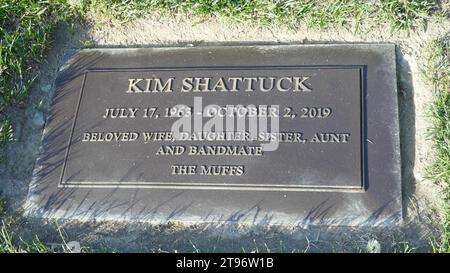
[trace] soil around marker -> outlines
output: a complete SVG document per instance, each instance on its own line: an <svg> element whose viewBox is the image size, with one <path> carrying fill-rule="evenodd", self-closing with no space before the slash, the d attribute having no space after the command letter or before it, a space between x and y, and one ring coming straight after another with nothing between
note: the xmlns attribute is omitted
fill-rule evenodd
<svg viewBox="0 0 450 273"><path fill-rule="evenodd" d="M0 171L1 181L0 189L14 210L20 212L28 191L28 186L41 141L42 124L34 118L39 113L46 115L53 94L56 75L68 58L88 40L93 47L145 47L158 46L256 43L278 44L356 42L388 42L398 44L397 60L399 88L400 131L402 158L403 196L405 223L403 227L395 230L336 228L304 230L300 227L290 227L285 229L238 226L204 226L173 224L157 226L111 222L94 223L68 222L59 223L64 229L68 237L96 249L112 248L122 251L193 251L192 241L201 251L242 251L242 248L253 249L253 239L262 247L266 243L274 252L290 249L317 251L351 251L371 238L375 238L382 242L383 251L401 250L403 241L408 241L415 251L429 251L429 238L437 234L437 224L442 216L437 208L443 206L439 187L426 178L425 169L432 157L431 143L426 137L428 122L426 111L432 100L431 90L421 76L422 49L433 39L442 36L450 30L448 22L430 22L426 31L420 31L404 36L388 33L382 29L356 34L346 29L332 29L323 31L303 29L291 30L277 26L261 28L245 23L235 25L219 19L212 19L193 25L189 17L181 16L168 18L152 16L153 20L143 18L121 26L79 26L71 33L62 25L56 33L56 42L41 70L39 81L31 92L26 110L15 109L11 115L16 126L17 141L8 147L6 164L2 165ZM42 234L39 239L49 242L57 241L58 235L54 223L38 219L25 219L20 232L31 238L36 234Z"/></svg>

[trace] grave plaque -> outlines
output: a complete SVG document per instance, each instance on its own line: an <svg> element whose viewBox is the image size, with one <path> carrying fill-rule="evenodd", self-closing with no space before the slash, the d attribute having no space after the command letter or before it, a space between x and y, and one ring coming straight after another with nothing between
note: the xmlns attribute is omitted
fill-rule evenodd
<svg viewBox="0 0 450 273"><path fill-rule="evenodd" d="M158 223L169 221L202 222L224 222L313 225L383 225L401 222L401 178L395 60L395 46L388 44L354 44L346 45L233 46L127 49L92 49L79 51L63 66L56 82L54 99L45 127L41 154L37 161L26 208L33 215L52 218L137 220Z"/></svg>

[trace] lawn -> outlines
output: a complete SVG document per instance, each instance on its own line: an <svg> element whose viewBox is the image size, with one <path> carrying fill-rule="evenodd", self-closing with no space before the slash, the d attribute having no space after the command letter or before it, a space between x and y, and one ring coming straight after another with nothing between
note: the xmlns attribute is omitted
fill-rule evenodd
<svg viewBox="0 0 450 273"><path fill-rule="evenodd" d="M396 1L392 0L366 1L360 0L325 0L321 1L307 0L257 0L253 1L237 0L112 0L93 0L69 1L77 3L73 5L64 0L39 1L25 0L0 0L0 163L4 159L6 146L15 140L14 132L15 128L9 113L14 109L23 109L27 102L28 94L39 77L39 68L52 45L54 32L57 25L63 22L70 24L85 20L91 16L100 16L122 23L126 23L155 11L165 14L176 13L188 14L201 23L202 18L221 17L233 22L246 21L261 26L272 24L286 25L292 28L303 26L318 30L333 27L347 27L358 33L360 24L371 21L374 26L387 26L389 32L405 34L425 28L428 18L437 17L448 20L449 1L413 0ZM437 252L450 252L450 60L450 46L449 37L441 37L432 42L424 51L423 55L427 61L424 71L433 93L433 102L430 106L430 137L434 144L435 157L432 164L428 168L430 177L437 183L444 185L447 204L447 218L443 224L442 231L443 236L432 241L432 249ZM9 228L14 222L4 210L2 203L1 216L0 252L32 251L31 252L49 250L38 240L28 243L14 237Z"/></svg>

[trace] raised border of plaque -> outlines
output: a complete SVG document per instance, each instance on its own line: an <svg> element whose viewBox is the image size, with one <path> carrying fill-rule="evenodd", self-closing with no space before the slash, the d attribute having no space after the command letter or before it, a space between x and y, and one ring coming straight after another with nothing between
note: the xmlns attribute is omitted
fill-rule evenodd
<svg viewBox="0 0 450 273"><path fill-rule="evenodd" d="M227 222L253 224L324 225L387 225L402 223L401 174L397 94L395 44L317 44L313 45L260 45L187 47L90 49L78 51L62 68L57 80L53 103L44 129L42 149L36 164L25 208L26 213L35 217L87 220L135 220L156 223L164 223L170 221L193 222ZM349 187L286 186L249 184L237 185L223 185L203 183L173 183L149 181L136 183L85 181L64 181L64 172L81 100L86 73L143 70L196 70L257 69L291 68L351 68L360 70L361 104L358 108L361 124L361 186Z"/></svg>
<svg viewBox="0 0 450 273"><path fill-rule="evenodd" d="M155 188L177 188L192 189L196 188L200 189L251 190L270 190L281 191L316 190L328 191L343 190L356 190L362 191L365 187L365 170L366 160L364 152L364 137L361 138L360 150L361 158L361 177L359 186L336 186L330 185L326 186L308 185L293 185L291 186L275 184L270 185L254 183L243 184L234 184L226 183L224 186L216 183L180 183L164 181L164 182L149 181L135 182L128 182L124 183L119 181L110 182L104 181L100 181L93 182L89 181L64 181L65 173L65 169L70 151L71 144L76 123L78 118L79 108L82 99L88 73L114 73L142 71L148 72L153 71L205 71L203 70L211 71L238 70L257 70L263 68L257 67L194 67L188 68L147 68L137 69L133 68L129 69L92 69L86 70L83 76L83 83L81 87L69 140L67 145L67 149L63 164L60 181L58 187L119 187L136 188L140 187ZM365 73L366 67L363 65L347 65L343 66L329 65L324 65L320 66L267 66L262 69L267 70L289 70L299 68L306 70L325 69L354 69L359 71L360 75L360 81L358 84L360 87L360 118L361 134L365 135L364 124L365 82L366 78Z"/></svg>

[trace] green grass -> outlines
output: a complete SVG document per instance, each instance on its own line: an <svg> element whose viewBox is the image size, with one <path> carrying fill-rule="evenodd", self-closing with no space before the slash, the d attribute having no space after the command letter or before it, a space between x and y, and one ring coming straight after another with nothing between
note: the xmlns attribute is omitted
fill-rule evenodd
<svg viewBox="0 0 450 273"><path fill-rule="evenodd" d="M6 202L0 198L0 253L50 253L59 252L70 253L74 250L71 247L71 242L67 242L66 239L67 235L65 233L57 224L55 229L58 233L57 238L59 242L53 245L53 247L45 243L36 235L32 238L24 239L20 236L21 232L20 228L23 224L24 220L22 216L18 215L14 215L10 212L6 211ZM80 251L85 253L92 252L90 248L82 247Z"/></svg>
<svg viewBox="0 0 450 273"><path fill-rule="evenodd" d="M387 23L395 30L410 30L422 25L425 19L437 9L437 1L427 0L405 0L401 1L387 0L376 1L372 3L362 0L326 0L322 1L308 0L256 0L252 1L244 0L81 0L79 5L75 7L69 6L66 0L41 1L37 0L0 0L0 155L4 154L3 150L6 144L13 140L13 127L7 116L8 108L23 106L26 100L31 87L39 75L37 68L44 58L47 50L51 44L53 29L58 22L69 21L89 13L97 14L104 18L126 21L131 21L136 18L144 16L152 11L184 13L192 14L200 18L204 17L219 16L238 21L247 21L262 25L274 23L283 24L293 27L302 24L315 28L326 28L332 26L343 26L353 22L356 28L362 21L373 20L380 25Z"/></svg>
<svg viewBox="0 0 450 273"><path fill-rule="evenodd" d="M450 37L445 37L440 39L434 40L428 48L426 53L427 59L427 65L424 70L424 74L432 87L433 97L433 102L430 108L431 124L429 136L433 142L433 148L435 152L435 156L432 165L428 167L428 172L434 180L444 186L444 192L447 206L446 211L446 218L443 227L443 236L440 242L434 243L434 249L437 251L450 252Z"/></svg>
<svg viewBox="0 0 450 273"><path fill-rule="evenodd" d="M444 0L440 6L438 1L426 0L382 0L376 1L354 0L255 0L251 1L245 0L81 0L79 5L75 7L69 6L66 0L0 0L0 162L4 155L4 150L7 144L14 140L14 125L8 115L11 109L24 106L31 88L39 76L39 66L44 59L48 50L52 45L52 35L56 25L61 22L69 22L91 16L126 23L155 11L167 14L172 13L181 13L193 15L193 23L212 16L226 18L233 21L254 23L261 26L271 24L285 25L294 28L304 24L311 28L322 29L333 27L347 27L358 31L360 25L370 22L377 27L389 26L392 32L400 31L409 32L425 26L426 20L435 14L446 17L446 11L442 6L449 6L448 1ZM450 164L449 79L449 45L448 40L443 39L432 43L429 58L429 65L426 69L429 80L433 87L434 101L431 112L433 120L430 136L433 140L436 153L435 163L430 168L430 175L437 181L448 185L450 180ZM15 218L4 212L4 204L0 203L0 252L46 252L50 250L37 238L30 241L24 241L15 234L12 227L17 224ZM450 252L450 206L449 206L442 239L432 245L436 251ZM447 185L446 196L450 203L450 191Z"/></svg>
<svg viewBox="0 0 450 273"><path fill-rule="evenodd" d="M36 252L40 253L45 252L49 252L49 248L36 236L36 238L30 241L26 241L20 238L17 238L12 230L12 228L15 224L16 219L7 214L5 210L6 205L4 200L0 199L0 253L25 253Z"/></svg>
<svg viewBox="0 0 450 273"><path fill-rule="evenodd" d="M0 120L0 162L2 162L4 158L4 150L7 144L13 141L14 137L13 133L13 129L11 121L8 118L4 117Z"/></svg>
<svg viewBox="0 0 450 273"><path fill-rule="evenodd" d="M284 24L294 28L301 24L314 28L327 28L331 26L341 26L353 23L357 26L366 21L374 21L379 25L386 23L390 25L392 30L410 30L422 25L427 17L438 9L438 1L432 0L384 0L376 1L354 0L325 0L321 1L311 0L192 0L115 0L108 1L104 0L84 0L83 4L84 10L94 10L99 12L107 18L113 17L125 22L145 15L150 11L155 11L175 13L188 13L200 17L208 17L212 16L225 17L237 21L247 21L261 25L272 24Z"/></svg>
<svg viewBox="0 0 450 273"><path fill-rule="evenodd" d="M436 159L434 163L429 169L431 175L439 182L445 182L450 183L450 36L445 38L434 40L430 46L429 51L429 64L426 70L427 79L431 83L433 90L433 103L430 110L433 122L430 129L430 136L433 141L436 154Z"/></svg>
<svg viewBox="0 0 450 273"><path fill-rule="evenodd" d="M13 104L19 104L23 103L27 96L31 86L38 74L36 65L43 60L45 52L51 41L50 36L55 25L59 20L64 18L64 8L63 1L34 1L24 0L18 1L4 0L0 0L0 65L1 69L0 86L1 90L0 107L4 107Z"/></svg>
<svg viewBox="0 0 450 273"><path fill-rule="evenodd" d="M3 155L3 151L6 144L13 140L13 129L10 120L7 116L8 108L13 107L20 107L24 105L31 87L38 75L38 64L44 59L46 51L50 45L52 32L55 26L59 21L67 19L69 14L65 1L60 0L46 1L18 0L0 0L0 154Z"/></svg>

